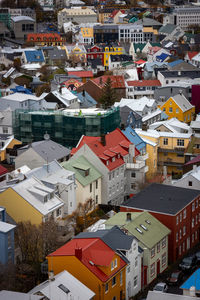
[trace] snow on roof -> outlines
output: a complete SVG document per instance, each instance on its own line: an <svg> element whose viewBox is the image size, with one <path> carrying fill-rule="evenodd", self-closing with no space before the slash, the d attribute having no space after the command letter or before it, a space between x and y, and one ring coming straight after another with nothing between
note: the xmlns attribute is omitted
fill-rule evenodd
<svg viewBox="0 0 200 300"><path fill-rule="evenodd" d="M155 129L160 126L162 125L168 128L170 131L175 132L180 132L181 128L183 130L185 130L189 132L190 130L190 126L183 122L182 122L175 118L173 118L169 120L156 122L152 124L149 125L150 129Z"/></svg>
<svg viewBox="0 0 200 300"><path fill-rule="evenodd" d="M27 16L15 16L10 18L15 22L26 21L30 21L34 22L36 21L32 18Z"/></svg>
<svg viewBox="0 0 200 300"><path fill-rule="evenodd" d="M152 141L146 138L142 137L143 141L146 143L151 145L155 147L157 144L158 143L155 143Z"/></svg>
<svg viewBox="0 0 200 300"><path fill-rule="evenodd" d="M127 106L134 111L143 111L145 107L145 106L150 107L152 107L155 103L156 102L155 99L151 99L145 96L138 99L134 99L122 98L120 102L115 102L114 105L116 107L122 107Z"/></svg>
<svg viewBox="0 0 200 300"><path fill-rule="evenodd" d="M191 135L191 133L187 133L173 132L162 132L151 129L149 129L146 131L145 131L141 129L135 128L136 133L139 134L156 138L158 138L162 136L163 137L167 137L184 138L189 139Z"/></svg>
<svg viewBox="0 0 200 300"><path fill-rule="evenodd" d="M181 109L184 113L185 112L190 109L194 107L186 98L184 95L178 94L172 97L172 98Z"/></svg>
<svg viewBox="0 0 200 300"><path fill-rule="evenodd" d="M34 95L27 94L21 93L15 93L8 95L1 98L1 101L4 101L8 100L22 102L28 100L33 100L38 101L43 99L44 97L42 95L39 97L38 97Z"/></svg>
<svg viewBox="0 0 200 300"><path fill-rule="evenodd" d="M142 118L142 122L148 121L147 120L152 118L162 113L163 112L159 109L155 110L154 112L150 112Z"/></svg>
<svg viewBox="0 0 200 300"><path fill-rule="evenodd" d="M8 223L0 221L0 232L6 233L7 232L8 232L16 227L15 225L12 225Z"/></svg>

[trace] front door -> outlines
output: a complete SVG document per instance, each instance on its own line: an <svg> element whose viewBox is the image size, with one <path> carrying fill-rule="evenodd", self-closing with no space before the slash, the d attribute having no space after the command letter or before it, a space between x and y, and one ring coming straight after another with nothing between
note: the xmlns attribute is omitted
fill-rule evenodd
<svg viewBox="0 0 200 300"><path fill-rule="evenodd" d="M160 260L158 260L157 263L157 275L160 274Z"/></svg>

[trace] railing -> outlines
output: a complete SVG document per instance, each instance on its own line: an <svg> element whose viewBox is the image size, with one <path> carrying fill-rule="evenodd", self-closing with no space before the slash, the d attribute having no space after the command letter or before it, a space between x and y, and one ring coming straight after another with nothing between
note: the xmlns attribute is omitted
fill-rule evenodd
<svg viewBox="0 0 200 300"><path fill-rule="evenodd" d="M149 156L147 152L146 154L138 156L137 159L143 161L144 161L149 158Z"/></svg>
<svg viewBox="0 0 200 300"><path fill-rule="evenodd" d="M140 169L144 167L145 167L145 162L143 161L138 161L135 163L126 163L126 168L129 169Z"/></svg>

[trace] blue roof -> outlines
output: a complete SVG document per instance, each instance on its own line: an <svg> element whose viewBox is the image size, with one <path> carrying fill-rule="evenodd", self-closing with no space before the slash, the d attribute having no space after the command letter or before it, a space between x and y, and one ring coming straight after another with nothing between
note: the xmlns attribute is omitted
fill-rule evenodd
<svg viewBox="0 0 200 300"><path fill-rule="evenodd" d="M183 62L183 61L184 60L180 59L169 63L168 65L171 67L173 67Z"/></svg>
<svg viewBox="0 0 200 300"><path fill-rule="evenodd" d="M186 289L188 290L191 288L189 287L195 286L196 290L196 291L200 291L200 268L198 269L183 283L180 288L182 289Z"/></svg>
<svg viewBox="0 0 200 300"><path fill-rule="evenodd" d="M122 131L124 134L129 140L129 141L133 143L139 151L140 151L146 147L146 144L142 139L135 131L136 130L132 129L129 125L125 130L122 130Z"/></svg>
<svg viewBox="0 0 200 300"><path fill-rule="evenodd" d="M25 55L28 62L43 62L45 61L44 56L42 50L27 50L29 51L25 51Z"/></svg>
<svg viewBox="0 0 200 300"><path fill-rule="evenodd" d="M156 59L160 61L161 62L163 62L169 55L165 53L161 53L161 55L156 57Z"/></svg>
<svg viewBox="0 0 200 300"><path fill-rule="evenodd" d="M154 68L159 67L157 68L164 66L164 65L168 65L168 63L166 62L159 62L156 61L152 62L147 62L145 65L145 70L146 68L148 72L153 72Z"/></svg>
<svg viewBox="0 0 200 300"><path fill-rule="evenodd" d="M31 90L28 89L23 87L24 86L15 86L17 87L10 89L15 93L21 93L33 95L32 94Z"/></svg>
<svg viewBox="0 0 200 300"><path fill-rule="evenodd" d="M83 92L78 93L76 94L81 103L80 106L83 107L87 108L95 106L97 103L94 98L93 98L85 91L84 90L85 95L84 96Z"/></svg>

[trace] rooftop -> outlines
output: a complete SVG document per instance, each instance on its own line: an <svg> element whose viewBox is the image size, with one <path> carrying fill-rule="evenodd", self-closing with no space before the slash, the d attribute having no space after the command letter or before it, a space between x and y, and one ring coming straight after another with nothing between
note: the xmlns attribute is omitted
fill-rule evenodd
<svg viewBox="0 0 200 300"><path fill-rule="evenodd" d="M162 184L153 183L133 197L124 202L121 206L134 208L142 210L147 210L153 212L163 213L164 214L175 215L185 207L192 201L197 197L200 196L200 190L194 190L190 189L171 186L166 185Z"/></svg>
<svg viewBox="0 0 200 300"><path fill-rule="evenodd" d="M8 223L0 221L0 233L4 232L2 233L4 233L8 232L16 227L15 225L12 225Z"/></svg>

